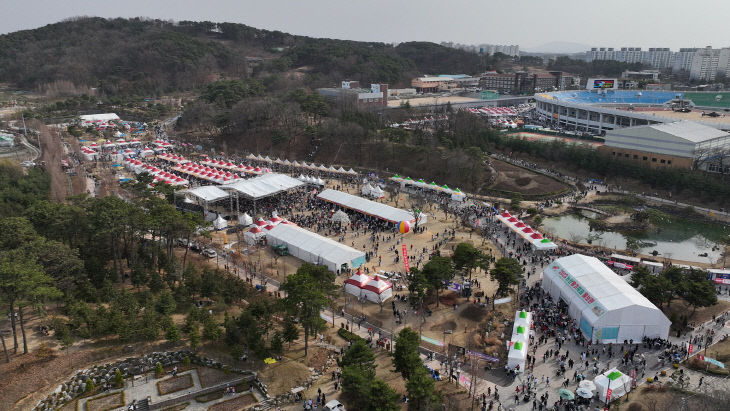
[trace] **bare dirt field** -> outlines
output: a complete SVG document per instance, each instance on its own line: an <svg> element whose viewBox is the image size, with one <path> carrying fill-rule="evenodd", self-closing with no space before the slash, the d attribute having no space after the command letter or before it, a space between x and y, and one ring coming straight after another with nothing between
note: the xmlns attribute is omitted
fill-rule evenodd
<svg viewBox="0 0 730 411"><path fill-rule="evenodd" d="M100 396L96 398L88 400L86 404L86 411L104 411L124 406L124 396L122 391L117 393L109 394Z"/></svg>
<svg viewBox="0 0 730 411"><path fill-rule="evenodd" d="M409 99L391 100L388 101L388 107L398 107L407 101L412 107L452 103L450 104L460 103L477 102L482 100L468 97L454 96L448 97L418 97Z"/></svg>
<svg viewBox="0 0 730 411"><path fill-rule="evenodd" d="M586 145L594 147L598 147L604 144L596 141L583 140L574 138L570 138L561 136L556 136L546 135L537 133L523 132L511 134L508 136L517 137L524 140L533 141L542 141L546 142L557 141L561 141L570 144L577 144Z"/></svg>
<svg viewBox="0 0 730 411"><path fill-rule="evenodd" d="M194 385L193 380L191 374L185 374L163 380L157 383L158 391L160 395L164 395L168 394L192 387Z"/></svg>
<svg viewBox="0 0 730 411"><path fill-rule="evenodd" d="M246 409L257 402L253 395L245 395L239 396L233 399L215 404L208 408L209 411L235 411L242 410Z"/></svg>
<svg viewBox="0 0 730 411"><path fill-rule="evenodd" d="M497 160L491 160L493 168L499 173L494 183L490 187L491 189L518 192L525 194L544 194L558 192L567 188L565 184L543 175Z"/></svg>

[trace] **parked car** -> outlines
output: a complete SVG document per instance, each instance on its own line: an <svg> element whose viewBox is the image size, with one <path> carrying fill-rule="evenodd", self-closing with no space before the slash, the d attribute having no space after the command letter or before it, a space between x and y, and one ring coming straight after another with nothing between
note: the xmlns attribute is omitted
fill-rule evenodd
<svg viewBox="0 0 730 411"><path fill-rule="evenodd" d="M339 401L335 400L331 400L324 406L323 411L346 411L344 407Z"/></svg>
<svg viewBox="0 0 730 411"><path fill-rule="evenodd" d="M187 247L188 245L188 240L184 238L178 238L176 241L177 246L182 247Z"/></svg>
<svg viewBox="0 0 730 411"><path fill-rule="evenodd" d="M191 242L190 246L190 250L194 251L195 252L200 252L202 251L202 247L197 243L195 242Z"/></svg>
<svg viewBox="0 0 730 411"><path fill-rule="evenodd" d="M213 258L217 256L217 252L214 250L210 248L207 248L202 251L202 255L209 258Z"/></svg>

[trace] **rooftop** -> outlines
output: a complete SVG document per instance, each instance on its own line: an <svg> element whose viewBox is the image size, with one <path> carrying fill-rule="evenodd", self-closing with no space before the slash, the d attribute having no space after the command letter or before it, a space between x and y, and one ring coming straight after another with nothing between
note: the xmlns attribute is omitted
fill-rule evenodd
<svg viewBox="0 0 730 411"><path fill-rule="evenodd" d="M646 126L665 133L696 143L712 140L717 138L730 136L727 132L715 128L691 121L683 120L681 121L663 123Z"/></svg>

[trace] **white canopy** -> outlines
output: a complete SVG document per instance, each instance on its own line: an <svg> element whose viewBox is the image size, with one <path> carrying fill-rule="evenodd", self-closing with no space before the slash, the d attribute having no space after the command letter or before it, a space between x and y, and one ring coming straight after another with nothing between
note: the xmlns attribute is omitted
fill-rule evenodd
<svg viewBox="0 0 730 411"><path fill-rule="evenodd" d="M216 219L212 222L214 228L217 230L221 230L227 228L227 221L219 214Z"/></svg>
<svg viewBox="0 0 730 411"><path fill-rule="evenodd" d="M519 341L511 341L508 356L508 360L507 367L511 369L516 368L519 364L519 370L524 373L527 351L527 344L523 342Z"/></svg>
<svg viewBox="0 0 730 411"><path fill-rule="evenodd" d="M362 252L333 240L290 224L280 224L268 231L267 238L272 245L286 244L291 255L311 263L324 265L333 272L342 269L345 264L349 268L356 268L365 263L365 254Z"/></svg>
<svg viewBox="0 0 730 411"><path fill-rule="evenodd" d="M251 216L246 213L243 214L243 215L239 217L239 224L246 226L252 225L253 224L253 220Z"/></svg>
<svg viewBox="0 0 730 411"><path fill-rule="evenodd" d="M348 215L343 211L341 210L336 211L331 218L332 223L333 222L339 222L342 224L350 224L350 220Z"/></svg>
<svg viewBox="0 0 730 411"><path fill-rule="evenodd" d="M542 286L555 300L562 299L568 306L568 314L579 323L579 328L587 338L600 343L619 343L625 340L641 341L643 337L667 339L671 322L660 310L638 291L596 258L577 254L555 260L544 269Z"/></svg>
<svg viewBox="0 0 730 411"><path fill-rule="evenodd" d="M620 398L621 397L631 390L631 378L614 368L598 376L593 380L598 391L598 398L605 401L608 388L612 389L611 397L609 402L616 398Z"/></svg>
<svg viewBox="0 0 730 411"><path fill-rule="evenodd" d="M244 233L244 240L247 244L252 245L256 244L260 238L264 237L265 233L259 228L255 227L250 230Z"/></svg>
<svg viewBox="0 0 730 411"><path fill-rule="evenodd" d="M221 186L222 190L236 191L250 199L257 199L284 192L303 185L301 181L282 174L274 173L270 173L261 176L249 179L235 181L235 182Z"/></svg>
<svg viewBox="0 0 730 411"><path fill-rule="evenodd" d="M193 197L199 200L205 202L212 202L227 198L229 197L229 193L221 189L216 186L201 186L195 188L189 189L182 192L187 196Z"/></svg>
<svg viewBox="0 0 730 411"><path fill-rule="evenodd" d="M345 291L359 298L362 294L362 289L371 279L370 277L364 274L358 270L357 272L344 282Z"/></svg>
<svg viewBox="0 0 730 411"><path fill-rule="evenodd" d="M331 189L327 189L318 195L318 198L364 214L373 216L393 223L397 223L401 221L415 222L415 218L411 212L393 207L339 191ZM421 213L419 219L419 224L425 224L427 221L427 214Z"/></svg>

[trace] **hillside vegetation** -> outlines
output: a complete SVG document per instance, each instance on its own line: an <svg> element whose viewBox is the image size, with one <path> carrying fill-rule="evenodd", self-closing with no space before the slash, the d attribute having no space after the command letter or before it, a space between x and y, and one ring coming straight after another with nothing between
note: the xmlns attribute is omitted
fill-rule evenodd
<svg viewBox="0 0 730 411"><path fill-rule="evenodd" d="M419 42L405 43L395 46L389 44L312 38L274 31L262 30L240 24L183 21L176 23L161 20L131 19L76 18L34 29L16 32L0 36L0 82L8 82L20 88L42 91L60 89L73 94L96 87L105 95L152 95L196 88L222 77L242 78L247 76L246 57L260 57L265 60L256 70L274 74L305 66L308 73L307 81L313 85L331 84L344 78L370 82L386 82L396 85L406 85L412 76L425 73L456 72L474 73L479 70L479 56L429 43Z"/></svg>

